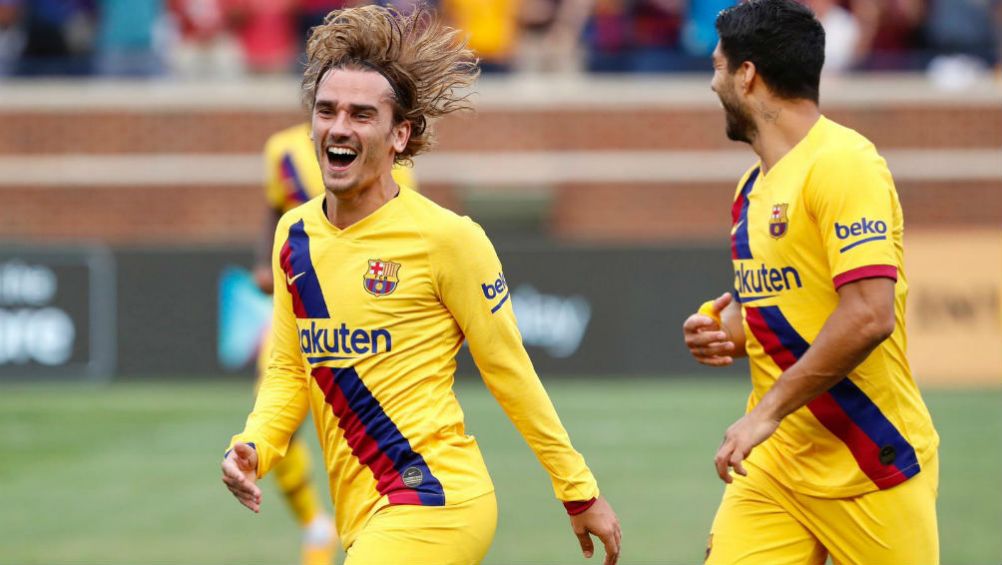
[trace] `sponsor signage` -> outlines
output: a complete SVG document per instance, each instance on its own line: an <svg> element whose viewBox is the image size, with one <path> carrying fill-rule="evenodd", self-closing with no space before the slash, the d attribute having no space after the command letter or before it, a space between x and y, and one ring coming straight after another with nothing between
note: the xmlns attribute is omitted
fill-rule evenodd
<svg viewBox="0 0 1002 565"><path fill-rule="evenodd" d="M115 263L111 254L103 248L52 248L19 247L0 249L0 381L8 380L108 379L115 369L116 332L115 323Z"/></svg>
<svg viewBox="0 0 1002 565"><path fill-rule="evenodd" d="M905 238L905 269L909 286L907 318L908 342L908 355L916 381L948 385L1002 385L1002 239L1002 230L907 231Z"/></svg>

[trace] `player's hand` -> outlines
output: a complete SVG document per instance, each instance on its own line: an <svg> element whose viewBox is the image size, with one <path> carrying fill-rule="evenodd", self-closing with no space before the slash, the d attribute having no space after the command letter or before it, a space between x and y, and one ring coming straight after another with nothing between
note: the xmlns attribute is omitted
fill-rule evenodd
<svg viewBox="0 0 1002 565"><path fill-rule="evenodd" d="M617 563L621 547L621 529L616 514L606 500L601 495L589 509L581 513L570 517L572 528L579 541L584 557L591 558L594 553L594 545L590 535L595 535L602 541L605 547L606 555L603 565L613 565Z"/></svg>
<svg viewBox="0 0 1002 565"><path fill-rule="evenodd" d="M227 487L240 503L256 513L260 512L261 496L260 488L256 485L257 477L258 457L255 449L246 443L236 443L233 448L222 461L222 479Z"/></svg>
<svg viewBox="0 0 1002 565"><path fill-rule="evenodd" d="M718 476L726 483L730 483L734 480L730 474L730 468L742 476L748 476L743 463L753 448L769 438L779 426L780 421L760 416L754 409L729 427L725 433L724 439L716 455L714 460Z"/></svg>
<svg viewBox="0 0 1002 565"><path fill-rule="evenodd" d="M734 299L728 291L713 301L708 311L703 309L687 318L683 325L683 332L685 343L693 357L701 364L717 367L727 366L733 363L733 354L735 350L735 344L720 323L720 314Z"/></svg>
<svg viewBox="0 0 1002 565"><path fill-rule="evenodd" d="M266 264L262 264L254 266L252 274L254 282L263 293L270 295L274 294L274 281L273 272L270 266Z"/></svg>

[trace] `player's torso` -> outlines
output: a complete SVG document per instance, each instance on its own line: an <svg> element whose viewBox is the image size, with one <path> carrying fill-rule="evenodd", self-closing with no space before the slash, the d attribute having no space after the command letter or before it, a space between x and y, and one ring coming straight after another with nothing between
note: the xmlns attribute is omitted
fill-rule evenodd
<svg viewBox="0 0 1002 565"><path fill-rule="evenodd" d="M351 531L355 521L385 503L437 505L490 491L490 482L474 439L465 434L461 410L452 390L456 354L463 340L462 332L439 298L427 244L401 202L393 200L371 216L343 231L334 228L319 215L309 212L315 201L301 208L305 218L290 227L286 282L293 291L300 351L311 373L311 405L327 457L332 490L343 526Z"/></svg>

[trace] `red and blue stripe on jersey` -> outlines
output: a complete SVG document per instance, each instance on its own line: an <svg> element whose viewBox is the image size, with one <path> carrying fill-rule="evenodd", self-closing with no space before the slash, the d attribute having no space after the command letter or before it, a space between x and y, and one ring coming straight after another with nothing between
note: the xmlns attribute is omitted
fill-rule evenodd
<svg viewBox="0 0 1002 565"><path fill-rule="evenodd" d="M847 377L806 405L818 420L847 446L862 471L881 489L887 489L905 481L919 472L920 467L913 447L860 388ZM810 345L792 326L777 306L745 307L748 326L765 351L782 370L787 370L806 352ZM889 460L892 454L894 458L886 465L881 462L882 457Z"/></svg>
<svg viewBox="0 0 1002 565"><path fill-rule="evenodd" d="M286 189L286 195L291 202L297 204L306 203L310 198L296 168L292 157L292 153L286 152L281 159L280 174Z"/></svg>
<svg viewBox="0 0 1002 565"><path fill-rule="evenodd" d="M733 232L731 238L732 259L753 259L750 247L748 229L748 219L749 197L761 169L756 167L750 174L738 196L735 200L732 207L732 226Z"/></svg>
<svg viewBox="0 0 1002 565"><path fill-rule="evenodd" d="M312 372L338 420L338 425L344 432L344 437L357 459L371 470L377 482L377 489L381 495L387 496L391 504L441 506L445 504L444 490L440 482L431 472L422 456L414 451L409 443L362 381L354 368L343 368L317 367ZM404 472L414 468L421 472L421 483L411 486L404 485Z"/></svg>
<svg viewBox="0 0 1002 565"><path fill-rule="evenodd" d="M389 417L353 368L334 369L327 367L317 367L311 371L338 420L338 426L345 431L345 439L359 462L371 470L377 482L377 490L394 504L441 506L445 504L444 491L440 482L431 472L422 456L413 451L409 442ZM280 253L281 266L286 275L297 318L330 318L329 313L310 254L310 240L302 220L290 226L288 237ZM403 474L411 468L421 471L421 482L413 486L405 486Z"/></svg>

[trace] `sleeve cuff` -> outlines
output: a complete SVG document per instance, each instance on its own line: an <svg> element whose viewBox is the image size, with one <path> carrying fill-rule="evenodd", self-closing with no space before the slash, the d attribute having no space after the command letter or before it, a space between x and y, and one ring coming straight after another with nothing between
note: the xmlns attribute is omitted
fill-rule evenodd
<svg viewBox="0 0 1002 565"><path fill-rule="evenodd" d="M563 504L567 512L570 516L574 516L583 513L593 506L597 499L593 497L591 499L583 501L564 501Z"/></svg>
<svg viewBox="0 0 1002 565"><path fill-rule="evenodd" d="M888 278L897 281L898 278L897 267L892 265L869 265L849 270L838 275L833 278L834 286L836 290L846 284L859 280L869 278Z"/></svg>

